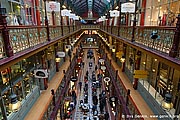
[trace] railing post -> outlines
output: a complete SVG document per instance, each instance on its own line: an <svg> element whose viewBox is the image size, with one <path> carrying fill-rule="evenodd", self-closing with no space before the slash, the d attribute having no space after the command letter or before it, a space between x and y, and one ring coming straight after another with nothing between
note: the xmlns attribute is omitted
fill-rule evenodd
<svg viewBox="0 0 180 120"><path fill-rule="evenodd" d="M11 45L10 44L9 34L9 30L7 28L7 24L6 17L8 17L4 14L6 14L6 8L0 8L0 25L2 25L3 26L2 33L4 44L7 58L8 57L14 56L13 55L13 50Z"/></svg>
<svg viewBox="0 0 180 120"><path fill-rule="evenodd" d="M177 56L178 52L179 43L180 39L180 13L177 18L178 20L176 24L176 28L174 36L173 43L172 47L169 53L169 56L175 58Z"/></svg>
<svg viewBox="0 0 180 120"><path fill-rule="evenodd" d="M118 77L118 70L116 70L116 76L115 77L117 83Z"/></svg>
<svg viewBox="0 0 180 120"><path fill-rule="evenodd" d="M126 102L126 106L128 106L129 102L130 90L131 89L127 89Z"/></svg>

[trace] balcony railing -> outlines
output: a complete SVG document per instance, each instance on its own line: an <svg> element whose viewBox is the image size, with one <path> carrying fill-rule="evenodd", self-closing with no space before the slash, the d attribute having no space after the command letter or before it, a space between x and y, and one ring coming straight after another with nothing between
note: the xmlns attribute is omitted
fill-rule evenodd
<svg viewBox="0 0 180 120"><path fill-rule="evenodd" d="M24 50L27 49L31 48L37 45L42 44L47 42L47 31L46 26L8 26L9 33L10 45L12 49L14 54L15 54ZM63 35L68 35L68 34L80 29L80 27L66 26L49 26L50 38L52 40L57 38L62 37L62 28L63 30ZM6 56L4 40L3 38L2 31L3 28L0 28L0 59L6 58L8 56Z"/></svg>
<svg viewBox="0 0 180 120"><path fill-rule="evenodd" d="M175 27L167 27L147 26L139 27L141 26L136 26L135 29L135 42L148 48L151 49L161 52L168 55L171 49L172 48L175 31ZM101 29L118 37L121 37L129 41L133 40L132 39L132 33L133 27L131 26L123 26L119 27L115 26L101 26ZM157 33L159 37L156 39L151 39L151 34L153 31L157 32ZM177 58L180 59L180 50L178 50L178 53ZM180 49L180 46L179 47Z"/></svg>
<svg viewBox="0 0 180 120"><path fill-rule="evenodd" d="M172 47L174 36L175 27L165 27L149 26L137 27L139 26L135 27L135 42L148 48L151 49L164 53L168 55ZM47 42L47 33L46 26L22 26L24 27L18 26L8 26L10 41L11 46L13 50L14 55L15 54L24 50L43 43ZM119 27L115 26L110 26L90 25L80 25L78 26L49 26L50 35L50 39L55 39L61 37L63 33L63 35L68 35L68 34L80 29L101 29L119 37L125 38L126 40L130 41L132 38L132 26L123 26ZM0 32L0 59L5 58L6 56L4 41L2 36L2 32ZM155 31L157 32L159 36L157 39L151 39L151 34L154 30ZM180 50L178 50L178 53L177 58L180 59ZM2 27L0 30L2 31Z"/></svg>

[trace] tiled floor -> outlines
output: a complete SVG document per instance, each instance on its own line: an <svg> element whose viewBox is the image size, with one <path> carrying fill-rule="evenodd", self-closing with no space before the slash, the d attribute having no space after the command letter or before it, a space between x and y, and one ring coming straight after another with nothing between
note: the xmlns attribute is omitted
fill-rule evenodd
<svg viewBox="0 0 180 120"><path fill-rule="evenodd" d="M51 89L52 89L56 90L61 81L63 77L63 70L66 70L68 67L70 63L69 64L69 60L65 60L67 61L60 67L59 72L58 71L50 82L48 86L49 86L47 90L43 91L37 101L32 108L28 114L25 118L25 120L41 120L42 117L47 108L48 104L51 99L52 95L51 94ZM114 61L112 61L112 65L118 70L119 70L118 74L120 77L122 81L126 88L131 90L131 96L142 115L148 115L146 116L153 115L153 113L148 106L141 96L137 91L133 89L132 85L125 74L121 72L121 67L120 69ZM157 120L155 119L149 118L145 118L145 120ZM108 57L110 57L110 54L108 54Z"/></svg>

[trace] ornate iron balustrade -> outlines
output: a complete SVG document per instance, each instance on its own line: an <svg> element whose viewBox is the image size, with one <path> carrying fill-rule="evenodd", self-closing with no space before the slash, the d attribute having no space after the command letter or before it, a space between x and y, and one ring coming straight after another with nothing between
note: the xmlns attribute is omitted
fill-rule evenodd
<svg viewBox="0 0 180 120"><path fill-rule="evenodd" d="M174 37L174 33L175 27L170 27L150 26L146 26L140 27L142 26L137 26L135 32L135 42L137 42L137 43L145 46L151 49L158 50L156 51L162 52L168 54L169 54L170 51L172 47ZM128 40L131 40L132 38L132 26L120 26L120 28L115 26L111 26L112 28L111 30L109 26L101 26L102 30L106 31L113 34L117 36L119 35L120 37L125 38ZM151 34L153 31L157 32L158 36L158 38L156 39L151 39ZM178 56L176 57L180 58L180 50L178 52Z"/></svg>
<svg viewBox="0 0 180 120"><path fill-rule="evenodd" d="M70 26L70 33L73 32L73 26Z"/></svg>
<svg viewBox="0 0 180 120"><path fill-rule="evenodd" d="M28 48L30 48L36 45L46 42L46 31L45 27L23 27L15 26L17 27L13 26L15 27L8 27L9 29L10 44L11 44L13 51L13 53L16 53L24 50Z"/></svg>
<svg viewBox="0 0 180 120"><path fill-rule="evenodd" d="M63 34L66 35L70 33L69 31L69 27L67 26L63 26Z"/></svg>
<svg viewBox="0 0 180 120"><path fill-rule="evenodd" d="M148 47L149 48L168 54L172 46L174 35L174 33L175 27L165 27L149 26L145 26L143 27L136 27L135 36L135 42ZM32 47L36 45L41 44L47 41L47 34L46 27L44 26L39 27L29 26L24 27L18 26L9 26L10 43L12 47L14 53L16 53ZM120 36L127 39L127 40L131 40L132 36L132 26L121 26L120 28L115 26L109 27L111 26L101 26L102 29L117 36L119 35ZM50 28L50 38L53 39L62 36L62 27L63 29L63 34L66 35L73 31L73 26L66 26L60 27L62 26L49 26ZM74 26L74 31L80 29L91 29L91 28L95 29L99 29L101 25L83 25L79 26ZM3 40L1 33L0 44L0 59L6 57ZM150 38L152 31L157 31L159 36L158 38L154 40ZM178 56L176 57L180 58L180 50L178 52Z"/></svg>
<svg viewBox="0 0 180 120"><path fill-rule="evenodd" d="M174 36L174 29L176 28L168 27L136 27L135 37L135 41L140 44L144 45L148 47L159 51L162 52L169 54L169 52L172 47L173 40ZM154 30L155 31L157 32L159 37L156 39L151 39L151 34Z"/></svg>
<svg viewBox="0 0 180 120"><path fill-rule="evenodd" d="M62 31L61 26L50 26L50 30L49 28L50 32L50 38L52 39L56 38L60 36L62 36Z"/></svg>
<svg viewBox="0 0 180 120"><path fill-rule="evenodd" d="M37 45L42 44L46 42L47 42L47 31L46 26L8 26L9 34L10 44L13 50L14 55L15 54L22 51L33 47ZM80 26L76 27L70 26L71 27L67 26L49 26L50 35L50 39L54 39L62 36L62 28L63 30L64 35L67 35L72 32L76 30L80 29ZM0 59L2 59L6 57L5 46L3 37L1 32L3 28L1 28L0 33Z"/></svg>

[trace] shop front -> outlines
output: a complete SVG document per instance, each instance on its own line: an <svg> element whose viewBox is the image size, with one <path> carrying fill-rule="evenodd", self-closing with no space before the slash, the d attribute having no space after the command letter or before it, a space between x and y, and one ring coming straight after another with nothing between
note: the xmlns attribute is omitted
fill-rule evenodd
<svg viewBox="0 0 180 120"><path fill-rule="evenodd" d="M34 76L34 71L38 65L39 63L36 55L35 55L28 58L22 60L8 68L7 68L4 70L0 71L1 77L0 76L1 88L1 96L2 94L1 107L2 113L4 113L4 119L12 119L10 118L22 119L27 113L31 106L36 100L39 97L40 93L37 80L36 79ZM19 104L17 107L17 108L12 107L12 106L14 103L18 103ZM18 114L22 113L21 114L21 115Z"/></svg>

